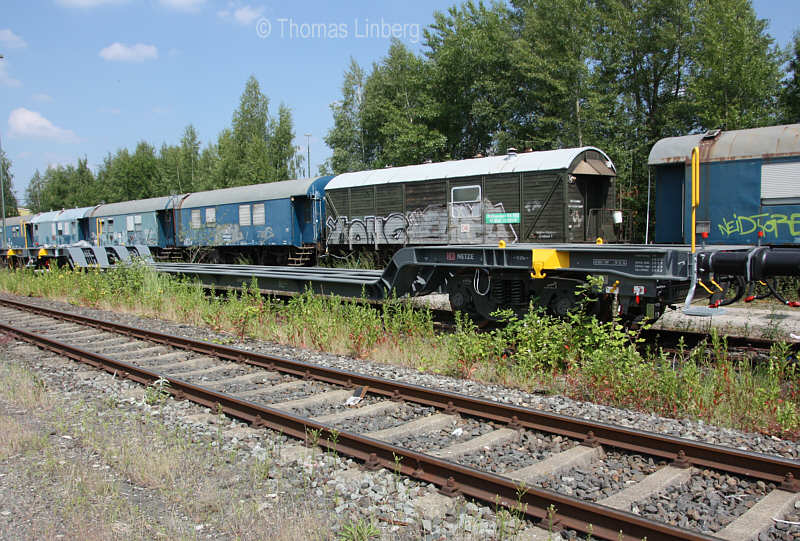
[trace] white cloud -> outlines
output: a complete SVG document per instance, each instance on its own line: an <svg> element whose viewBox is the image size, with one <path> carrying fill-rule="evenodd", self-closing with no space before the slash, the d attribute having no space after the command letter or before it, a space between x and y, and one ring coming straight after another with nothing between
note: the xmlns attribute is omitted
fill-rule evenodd
<svg viewBox="0 0 800 541"><path fill-rule="evenodd" d="M91 8L106 5L112 5L125 3L128 0L56 0L57 3L65 7L74 8Z"/></svg>
<svg viewBox="0 0 800 541"><path fill-rule="evenodd" d="M0 86L13 87L18 87L22 86L21 81L10 76L7 71L7 63L0 61Z"/></svg>
<svg viewBox="0 0 800 541"><path fill-rule="evenodd" d="M206 0L159 0L161 5L167 8L182 11L187 11L191 12L199 10L206 2Z"/></svg>
<svg viewBox="0 0 800 541"><path fill-rule="evenodd" d="M235 8L233 3L230 3L228 8L217 12L218 17L224 20L229 20L244 26L250 25L263 14L264 8L260 6L252 6L248 4Z"/></svg>
<svg viewBox="0 0 800 541"><path fill-rule="evenodd" d="M139 62L143 62L147 60L153 60L158 58L158 51L156 46L152 45L148 45L140 43L132 45L127 45L116 42L98 52L101 57L108 61Z"/></svg>
<svg viewBox="0 0 800 541"><path fill-rule="evenodd" d="M9 48L23 48L27 46L27 43L19 36L9 29L0 29L0 43Z"/></svg>
<svg viewBox="0 0 800 541"><path fill-rule="evenodd" d="M53 101L53 98L49 95L45 93L36 93L31 96L31 99L35 101L44 103L48 103Z"/></svg>
<svg viewBox="0 0 800 541"><path fill-rule="evenodd" d="M262 15L263 9L262 7L256 8L249 5L246 5L233 11L233 17L236 22L242 25L249 25Z"/></svg>
<svg viewBox="0 0 800 541"><path fill-rule="evenodd" d="M77 142L79 137L72 131L58 127L39 113L25 108L18 108L11 111L8 121L9 129L9 135L13 137L32 137L53 139L65 142Z"/></svg>

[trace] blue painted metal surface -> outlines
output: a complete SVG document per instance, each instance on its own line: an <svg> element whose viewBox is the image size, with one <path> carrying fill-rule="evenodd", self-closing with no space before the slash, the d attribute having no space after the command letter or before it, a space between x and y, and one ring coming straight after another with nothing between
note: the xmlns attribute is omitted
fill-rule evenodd
<svg viewBox="0 0 800 541"><path fill-rule="evenodd" d="M210 247L239 246L298 246L319 241L325 221L324 208L324 188L332 177L328 176L312 179L287 181L217 190L188 195L181 203L176 213L177 233L177 245L185 247L197 246Z"/></svg>
<svg viewBox="0 0 800 541"><path fill-rule="evenodd" d="M800 245L800 124L661 139L655 144L648 158L656 177L655 242L691 242L690 204L691 168L690 163L691 147L699 146L701 158L700 181L700 205L697 211L698 231L697 242L727 245L748 245L760 243L779 245ZM783 168L778 185L783 195L763 195L775 190L774 185L765 192L762 183L766 172L777 168ZM705 226L708 230L708 239L703 239L700 233Z"/></svg>
<svg viewBox="0 0 800 541"><path fill-rule="evenodd" d="M58 248L76 243L85 239L85 232L81 228L82 219L95 208L93 207L74 208L37 214L31 218L33 247Z"/></svg>
<svg viewBox="0 0 800 541"><path fill-rule="evenodd" d="M29 215L23 217L19 216L6 218L6 237L7 247L15 250L23 249L32 245L32 240L29 236L26 240L25 236L30 227L29 222L34 217Z"/></svg>
<svg viewBox="0 0 800 541"><path fill-rule="evenodd" d="M88 234L87 240L92 244L103 246L124 245L122 246L143 245L153 248L161 248L172 246L174 242L174 207L185 195L167 196L142 200L101 205L88 215L86 227Z"/></svg>

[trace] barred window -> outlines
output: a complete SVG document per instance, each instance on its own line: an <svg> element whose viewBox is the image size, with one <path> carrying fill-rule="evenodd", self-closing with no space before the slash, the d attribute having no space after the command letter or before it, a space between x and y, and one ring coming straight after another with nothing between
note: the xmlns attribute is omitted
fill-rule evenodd
<svg viewBox="0 0 800 541"><path fill-rule="evenodd" d="M239 205L239 226L251 226L251 209L250 205Z"/></svg>
<svg viewBox="0 0 800 541"><path fill-rule="evenodd" d="M265 205L262 203L253 205L253 225L265 225Z"/></svg>

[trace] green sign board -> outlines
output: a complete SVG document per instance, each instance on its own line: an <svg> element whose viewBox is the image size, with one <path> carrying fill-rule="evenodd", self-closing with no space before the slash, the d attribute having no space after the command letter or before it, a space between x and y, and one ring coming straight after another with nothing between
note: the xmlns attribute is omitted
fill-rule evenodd
<svg viewBox="0 0 800 541"><path fill-rule="evenodd" d="M520 223L520 213L517 212L513 213L501 213L485 214L485 224L516 224Z"/></svg>

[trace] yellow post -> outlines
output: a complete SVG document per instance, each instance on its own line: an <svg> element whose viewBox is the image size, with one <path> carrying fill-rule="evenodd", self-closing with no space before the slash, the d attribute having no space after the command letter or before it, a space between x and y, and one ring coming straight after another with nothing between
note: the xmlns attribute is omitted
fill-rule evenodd
<svg viewBox="0 0 800 541"><path fill-rule="evenodd" d="M692 168L691 205L692 214L691 219L691 252L696 253L696 210L699 205L700 199L700 184L699 180L700 176L699 168L700 166L699 147L693 147L691 157Z"/></svg>

